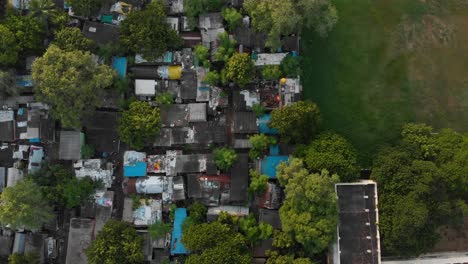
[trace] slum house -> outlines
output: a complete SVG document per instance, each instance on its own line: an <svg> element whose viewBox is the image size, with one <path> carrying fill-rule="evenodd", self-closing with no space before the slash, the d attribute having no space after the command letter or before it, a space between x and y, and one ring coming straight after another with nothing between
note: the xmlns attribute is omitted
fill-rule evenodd
<svg viewBox="0 0 468 264"><path fill-rule="evenodd" d="M12 110L0 110L0 141L9 142L15 141L17 137L16 138L15 131L15 122L14 111Z"/></svg>
<svg viewBox="0 0 468 264"><path fill-rule="evenodd" d="M219 35L226 32L223 26L223 19L221 13L217 12L218 13L209 13L203 14L199 16L199 28L201 33L202 39L202 44L210 50L211 58L214 59L214 55L216 52L218 47L218 43Z"/></svg>
<svg viewBox="0 0 468 264"><path fill-rule="evenodd" d="M146 160L147 162L147 173L150 174L163 174L169 176L175 176L176 174L175 170L176 162L176 156L181 154L183 152L179 151L168 150L165 155L148 155Z"/></svg>
<svg viewBox="0 0 468 264"><path fill-rule="evenodd" d="M379 220L377 205L378 205L377 192L377 184L372 181L364 181L356 183L339 183L335 184L335 191L337 196L339 215L339 222L337 230L337 244L335 247L333 258L333 263L340 264L354 263L373 264L381 262L380 239L378 224Z"/></svg>
<svg viewBox="0 0 468 264"><path fill-rule="evenodd" d="M267 238L269 239L262 240L257 244L253 247L252 251L253 263L266 263L267 257L268 259L267 251L271 250L272 248L273 238Z"/></svg>
<svg viewBox="0 0 468 264"><path fill-rule="evenodd" d="M0 166L6 167L10 167L13 166L14 162L13 155L14 150L14 146L13 146L8 143L0 143Z"/></svg>
<svg viewBox="0 0 468 264"><path fill-rule="evenodd" d="M232 132L236 134L253 134L258 133L257 123L257 119L255 113L251 112L235 112L233 115L233 124L232 128L233 130Z"/></svg>
<svg viewBox="0 0 468 264"><path fill-rule="evenodd" d="M181 32L180 31L179 36L183 41L183 47L192 48L202 43L202 37L201 32L197 31L196 32L192 31L193 32Z"/></svg>
<svg viewBox="0 0 468 264"><path fill-rule="evenodd" d="M283 192L281 187L276 183L272 182L268 182L266 191L259 197L259 202L258 206L262 208L271 209L279 209L281 206L282 201L283 197Z"/></svg>
<svg viewBox="0 0 468 264"><path fill-rule="evenodd" d="M119 38L119 27L114 25L106 24L98 22L90 21L85 21L83 29L83 33L86 37L95 41L96 43L101 44L114 43L118 42Z"/></svg>
<svg viewBox="0 0 468 264"><path fill-rule="evenodd" d="M290 78L283 78L280 80L281 94L281 103L286 106L301 100L302 86L299 78L294 79Z"/></svg>
<svg viewBox="0 0 468 264"><path fill-rule="evenodd" d="M218 217L221 212L225 212L233 216L245 216L249 215L249 207L242 206L222 205L221 206L213 207L208 208L207 215L207 221L209 222L216 221Z"/></svg>
<svg viewBox="0 0 468 264"><path fill-rule="evenodd" d="M238 153L236 161L231 169L231 179L230 200L231 202L240 203L245 203L248 199L249 172L248 159L248 154L242 153Z"/></svg>
<svg viewBox="0 0 468 264"><path fill-rule="evenodd" d="M103 182L104 188L110 188L112 184L113 167L111 163L104 163L104 161L100 159L87 159L83 160L79 160L75 162L73 166L76 178L80 178L89 177L95 181L99 180Z"/></svg>
<svg viewBox="0 0 468 264"><path fill-rule="evenodd" d="M211 154L192 154L188 155L178 155L176 161L176 173L205 173L209 175L215 175L218 171Z"/></svg>
<svg viewBox="0 0 468 264"><path fill-rule="evenodd" d="M27 139L32 143L42 142L46 143L55 141L55 122L49 115L49 107L42 103L29 103L27 109ZM21 111L22 107L17 112L18 116L25 114Z"/></svg>
<svg viewBox="0 0 468 264"><path fill-rule="evenodd" d="M126 77L127 67L127 58L125 57L114 57L113 56L111 65L113 69L117 72L119 77L123 79L124 78Z"/></svg>
<svg viewBox="0 0 468 264"><path fill-rule="evenodd" d="M167 13L170 15L179 15L183 13L184 13L184 1L182 0L164 0L164 5L165 3Z"/></svg>
<svg viewBox="0 0 468 264"><path fill-rule="evenodd" d="M7 182L7 178L8 174L7 176L8 169L5 167L0 167L0 193L2 193L4 188L5 188L7 183L6 180Z"/></svg>
<svg viewBox="0 0 468 264"><path fill-rule="evenodd" d="M86 119L84 123L86 134L86 142L93 147L95 151L108 154L109 153L118 152L120 148L120 140L118 132L117 133L118 122L120 115L118 112L102 111L95 111L92 116Z"/></svg>
<svg viewBox="0 0 468 264"><path fill-rule="evenodd" d="M170 254L168 250L170 245L170 235L169 233L165 236L159 239L153 239L147 230L137 230L138 234L143 237L143 245L142 247L145 260L150 263L164 263L165 261L169 261Z"/></svg>
<svg viewBox="0 0 468 264"><path fill-rule="evenodd" d="M198 148L207 148L211 144L215 143L218 144L222 144L226 142L226 126L219 124L214 121L206 122L193 123L191 126L187 127L161 128L160 132L155 141L154 146L161 147L168 147L189 144L195 145Z"/></svg>
<svg viewBox="0 0 468 264"><path fill-rule="evenodd" d="M192 103L188 104L173 104L168 106L161 109L161 119L163 127L186 127L189 123L200 122L206 122L207 118L206 103Z"/></svg>
<svg viewBox="0 0 468 264"><path fill-rule="evenodd" d="M227 204L229 201L230 183L231 181L229 175L216 175L192 174L187 174L188 197L199 201L206 206L217 206L220 204Z"/></svg>
<svg viewBox="0 0 468 264"><path fill-rule="evenodd" d="M242 25L235 28L233 32L234 38L239 46L239 52L245 52L249 53L249 51L262 51L264 50L267 37L267 34L263 32L255 32L253 28L250 27L250 17L247 16L242 19Z"/></svg>
<svg viewBox="0 0 468 264"><path fill-rule="evenodd" d="M187 217L187 213L186 208L176 208L175 211L174 218L175 216L171 240L171 245L170 252L172 256L177 255L183 255L187 254L187 251L182 243L182 225L184 221Z"/></svg>
<svg viewBox="0 0 468 264"><path fill-rule="evenodd" d="M124 170L124 177L142 177L146 176L147 167L146 158L146 153L133 151L126 151L124 154L124 162L123 166Z"/></svg>
<svg viewBox="0 0 468 264"><path fill-rule="evenodd" d="M40 170L44 157L44 150L42 146L39 146L31 145L30 148L29 160L28 165L28 172L29 174L33 174Z"/></svg>
<svg viewBox="0 0 468 264"><path fill-rule="evenodd" d="M195 72L191 70L185 70L183 73L181 80L180 93L180 98L183 100L196 100L197 98L197 79L196 72Z"/></svg>
<svg viewBox="0 0 468 264"><path fill-rule="evenodd" d="M280 218L279 211L277 210L273 210L265 209L261 208L260 210L259 208L259 222L261 222L269 224L274 228L280 230L282 230L281 220Z"/></svg>
<svg viewBox="0 0 468 264"><path fill-rule="evenodd" d="M11 249L12 251L14 237L6 234L4 234L0 236L0 261L3 257L6 261L11 252Z"/></svg>
<svg viewBox="0 0 468 264"><path fill-rule="evenodd" d="M124 206L122 220L123 221L130 223L138 227L144 227L152 224L158 221L162 221L162 200L148 199L149 200L141 199L140 201L140 205L135 208L133 199L126 197L124 201Z"/></svg>
<svg viewBox="0 0 468 264"><path fill-rule="evenodd" d="M182 176L177 176L173 177L168 177L169 183L169 198L173 201L178 201L185 200L185 188L186 190L184 180ZM164 197L164 192L163 195Z"/></svg>
<svg viewBox="0 0 468 264"><path fill-rule="evenodd" d="M102 192L95 194L96 212L95 219L94 236L95 238L98 233L98 232L102 230L105 224L111 217L112 213L114 196L114 192L112 191L102 191Z"/></svg>
<svg viewBox="0 0 468 264"><path fill-rule="evenodd" d="M271 118L271 114L264 114L258 118L258 127L259 133L263 134L272 135L278 135L279 133L279 131L277 129L270 127Z"/></svg>
<svg viewBox="0 0 468 264"><path fill-rule="evenodd" d="M70 226L69 230L66 260L66 264L86 264L87 262L86 249L90 246L93 235L94 224L94 220L90 219L82 218L72 218L70 221Z"/></svg>
<svg viewBox="0 0 468 264"><path fill-rule="evenodd" d="M59 158L61 160L77 160L81 159L81 149L84 144L85 139L84 134L78 131L60 131Z"/></svg>
<svg viewBox="0 0 468 264"><path fill-rule="evenodd" d="M13 97L8 97L4 98L0 97L0 107L6 108L8 109L12 109L16 110L17 109L21 107L19 106L23 106L34 101L35 100L34 96L11 96Z"/></svg>
<svg viewBox="0 0 468 264"><path fill-rule="evenodd" d="M156 90L157 82L156 80L152 80L136 79L135 82L135 94L139 100L148 101L152 100L152 99L156 94Z"/></svg>
<svg viewBox="0 0 468 264"><path fill-rule="evenodd" d="M256 53L251 55L254 61L254 65L257 66L277 65L280 65L282 61L288 54L289 53Z"/></svg>

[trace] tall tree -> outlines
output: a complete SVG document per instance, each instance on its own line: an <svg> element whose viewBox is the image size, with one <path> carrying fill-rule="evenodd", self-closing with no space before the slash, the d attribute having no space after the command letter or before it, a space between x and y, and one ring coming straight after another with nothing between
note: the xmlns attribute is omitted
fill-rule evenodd
<svg viewBox="0 0 468 264"><path fill-rule="evenodd" d="M0 98L4 98L10 96L14 96L18 94L17 88L16 85L16 77L14 73L14 71L10 70L6 71L0 71ZM0 32L1 34L1 30L0 28Z"/></svg>
<svg viewBox="0 0 468 264"><path fill-rule="evenodd" d="M29 3L29 15L36 18L39 21L43 24L46 32L47 34L49 30L49 22L51 19L59 14L57 9L55 9L55 4L50 0L31 0Z"/></svg>
<svg viewBox="0 0 468 264"><path fill-rule="evenodd" d="M264 223L258 223L253 214L248 215L248 216L240 218L238 224L241 232L249 242L253 245L257 244L259 241L267 239L271 237L273 233L273 228L271 225Z"/></svg>
<svg viewBox="0 0 468 264"><path fill-rule="evenodd" d="M336 232L336 226L338 222L338 214L336 206L336 197L334 189L334 184L339 181L337 174L330 177L325 169L321 174L311 174L303 166L302 160L295 158L288 163L281 163L278 167L278 178L281 184L285 186L285 199L280 210L280 215L283 231L291 235L293 239L302 245L308 254L316 254L321 252L326 249L333 240Z"/></svg>
<svg viewBox="0 0 468 264"><path fill-rule="evenodd" d="M79 51L66 51L62 50L55 45L51 45L43 56L35 60L32 69L32 75L38 99L52 106L52 113L53 117L61 121L63 127L80 128L83 117L92 113L96 107L101 106L103 89L111 85L114 76L114 72L108 65L99 65L94 62L90 53Z"/></svg>
<svg viewBox="0 0 468 264"><path fill-rule="evenodd" d="M254 70L254 64L249 55L245 53L235 53L227 62L225 69L225 75L228 80L232 81L241 87L242 87L249 83L253 79L255 71Z"/></svg>
<svg viewBox="0 0 468 264"><path fill-rule="evenodd" d="M46 222L50 220L53 216L52 208L48 204L47 200L43 197L42 193L36 184L31 180L27 179L18 182L15 186L6 188L0 196L0 222L4 224L10 224L13 229L24 226L27 229L39 229Z"/></svg>
<svg viewBox="0 0 468 264"><path fill-rule="evenodd" d="M96 238L91 244L86 251L87 259L90 264L113 263L129 264L144 263L144 257L142 248L143 244L143 239L129 223L113 220L107 221L102 230L98 233Z"/></svg>
<svg viewBox="0 0 468 264"><path fill-rule="evenodd" d="M10 32L14 34L16 48L10 47L5 46L6 49L2 49L1 52L14 52L18 49L19 55L24 56L35 54L43 50L44 46L45 31L42 22L41 22L30 16L22 16L15 14L9 14L3 22L2 20L2 24L9 29ZM9 33L7 33L5 40L2 33L2 38L1 45L6 45L10 40L11 42L11 37Z"/></svg>
<svg viewBox="0 0 468 264"><path fill-rule="evenodd" d="M218 148L213 151L214 159L216 166L221 170L229 170L237 159L237 155L234 149L233 149L225 147L221 148Z"/></svg>
<svg viewBox="0 0 468 264"><path fill-rule="evenodd" d="M239 233L235 231L229 226L216 221L215 222L192 225L183 231L182 242L187 249L191 251L191 255L189 255L185 263L190 264L205 264L214 263L237 264L250 263L251 259L248 252L243 236Z"/></svg>
<svg viewBox="0 0 468 264"><path fill-rule="evenodd" d="M92 51L96 47L96 43L92 40L85 37L79 28L72 27L64 28L57 32L53 43L61 49L65 51L72 51L76 50L87 51Z"/></svg>
<svg viewBox="0 0 468 264"><path fill-rule="evenodd" d="M99 10L99 9L102 4L102 0L67 0L67 3L71 6L74 13L79 16L89 17Z"/></svg>
<svg viewBox="0 0 468 264"><path fill-rule="evenodd" d="M331 174L338 174L340 181L345 182L353 181L359 178L359 171L357 163L357 152L351 144L346 139L339 135L331 132L327 132L319 135L317 139L313 140L306 148L304 160L309 170L315 172L319 172L323 169L327 169Z"/></svg>
<svg viewBox="0 0 468 264"><path fill-rule="evenodd" d="M140 101L135 101L130 104L129 109L123 112L119 122L118 130L121 140L128 144L131 148L139 149L143 148L148 141L154 140L160 131L161 123L160 114L159 109L151 106L148 103Z"/></svg>
<svg viewBox="0 0 468 264"><path fill-rule="evenodd" d="M14 65L18 60L20 50L21 51L20 47L17 43L15 35L7 26L0 24L0 65L5 66L10 65Z"/></svg>
<svg viewBox="0 0 468 264"><path fill-rule="evenodd" d="M467 147L468 137L447 129L443 130L436 134L431 127L423 124L407 124L402 131L402 140L398 145L383 149L375 160L371 177L379 183L379 211L381 216L379 224L384 252L394 255L411 256L419 255L432 247L438 241L437 228L442 225L451 224L458 224L462 221L463 213L466 207L465 201L468 196L468 183L466 177L468 170L468 158Z"/></svg>
<svg viewBox="0 0 468 264"><path fill-rule="evenodd" d="M307 143L314 135L317 131L321 120L318 106L314 103L306 101L300 101L291 105L276 109L272 111L271 118L270 127L275 128L279 131L283 140L295 143Z"/></svg>
<svg viewBox="0 0 468 264"><path fill-rule="evenodd" d="M125 20L121 23L120 30L120 41L125 48L134 53L141 53L145 59L154 60L162 56L165 51L172 48L176 48L180 46L182 42L176 31L174 30L167 24L164 4L160 1L152 1L144 10L131 12Z"/></svg>

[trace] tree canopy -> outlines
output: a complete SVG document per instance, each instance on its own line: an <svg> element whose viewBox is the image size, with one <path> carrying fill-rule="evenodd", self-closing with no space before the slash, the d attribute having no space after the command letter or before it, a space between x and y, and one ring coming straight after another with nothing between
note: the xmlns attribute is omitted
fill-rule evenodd
<svg viewBox="0 0 468 264"><path fill-rule="evenodd" d="M253 79L255 71L254 68L254 64L248 53L236 53L231 57L230 57L226 64L225 71L226 79L232 81L241 87L245 86L248 83Z"/></svg>
<svg viewBox="0 0 468 264"><path fill-rule="evenodd" d="M198 17L202 14L211 12L220 11L225 2L224 0L184 0L184 10L187 16L188 20L188 24L192 29L198 26Z"/></svg>
<svg viewBox="0 0 468 264"><path fill-rule="evenodd" d="M279 212L282 225L284 232L290 234L294 240L301 244L308 254L315 254L325 250L335 237L338 214L336 204L336 197L334 186L339 180L337 175L330 176L325 169L320 174L316 173L311 174L303 166L302 160L294 158L288 163L281 163L278 167L278 172L277 176L279 181L285 188L285 199Z"/></svg>
<svg viewBox="0 0 468 264"><path fill-rule="evenodd" d="M430 249L438 241L437 228L442 225L457 224L461 222L468 190L468 181L466 175L468 171L468 137L455 132L449 129L445 129L436 134L429 126L422 124L408 124L403 128L401 143L393 147L386 148L381 151L374 163L371 178L377 181L379 185L379 206L380 220L379 224L384 252L405 256L417 255Z"/></svg>
<svg viewBox="0 0 468 264"><path fill-rule="evenodd" d="M314 103L306 101L300 101L281 108L274 109L271 114L271 118L270 127L275 128L279 131L283 139L288 142L295 143L307 143L314 135L317 131L321 120L320 113L318 106Z"/></svg>
<svg viewBox="0 0 468 264"><path fill-rule="evenodd" d="M16 77L14 71L10 70L8 71L0 71L0 98L10 96L14 96L18 94L18 92L16 84ZM1 30L0 28L0 32L1 34ZM0 27L1 29L1 24Z"/></svg>
<svg viewBox="0 0 468 264"><path fill-rule="evenodd" d="M96 107L100 106L102 102L102 93L104 88L111 86L114 75L114 71L108 65L99 65L94 62L90 53L79 51L66 51L62 50L55 45L51 45L43 56L35 60L32 67L32 77L35 84L36 95L39 100L52 106L52 116L56 119L60 120L63 127L80 128L83 117L92 113Z"/></svg>
<svg viewBox="0 0 468 264"><path fill-rule="evenodd" d="M4 224L10 224L13 229L24 226L27 229L39 229L42 225L53 217L52 209L36 184L30 179L20 180L15 186L6 188L0 196L0 222Z"/></svg>
<svg viewBox="0 0 468 264"><path fill-rule="evenodd" d="M264 223L258 223L253 214L248 215L248 216L240 218L238 223L239 229L248 241L254 245L258 243L259 241L267 239L271 237L273 233L273 228L271 225Z"/></svg>
<svg viewBox="0 0 468 264"><path fill-rule="evenodd" d="M171 48L176 48L180 46L182 42L176 32L167 24L164 4L160 1L153 1L145 7L145 9L138 11L131 12L124 21L120 24L120 41L127 50L134 53L142 54L143 57L148 60L154 60L162 56L164 52Z"/></svg>
<svg viewBox="0 0 468 264"><path fill-rule="evenodd" d="M287 35L298 32L302 29L303 25L308 28L313 28L320 35L325 36L334 26L338 18L336 10L329 0L301 0L297 1L291 0L246 0L244 3L244 8L251 18L254 29L268 33L268 37L266 45L274 49L281 46L280 39L281 35Z"/></svg>
<svg viewBox="0 0 468 264"><path fill-rule="evenodd" d="M253 160L257 159L258 158L263 158L263 157L266 153L270 145L272 145L276 144L276 140L274 137L268 136L264 134L256 134L249 137L249 142L250 142L252 146L249 152L249 157Z"/></svg>
<svg viewBox="0 0 468 264"><path fill-rule="evenodd" d="M99 10L100 7L102 3L102 0L67 0L67 3L71 6L74 13L79 16L89 17Z"/></svg>
<svg viewBox="0 0 468 264"><path fill-rule="evenodd" d="M16 39L15 35L7 26L3 25L0 24L0 34L1 38L0 45L0 65L13 65L17 62L19 55L20 50L20 46L16 44Z"/></svg>
<svg viewBox="0 0 468 264"><path fill-rule="evenodd" d="M92 40L85 37L79 28L71 27L66 27L57 32L53 43L61 49L67 51L81 50L82 51L92 51L96 47L96 43Z"/></svg>
<svg viewBox="0 0 468 264"><path fill-rule="evenodd" d="M233 230L231 226L215 221L215 222L192 225L183 231L182 242L187 249L191 251L185 263L192 264L215 264L219 263L232 264L245 264L250 263L251 259L243 236L239 233Z"/></svg>
<svg viewBox="0 0 468 264"><path fill-rule="evenodd" d="M161 122L159 108L152 107L146 102L136 101L131 103L128 110L123 111L122 115L119 121L118 131L121 139L131 147L137 149L143 148L148 141L155 138L158 134L161 126Z"/></svg>
<svg viewBox="0 0 468 264"><path fill-rule="evenodd" d="M167 223L163 223L163 222L159 220L155 220L157 221L149 226L148 227L148 231L150 235L153 239L158 239L165 236L168 233L172 230L172 226L171 225Z"/></svg>
<svg viewBox="0 0 468 264"><path fill-rule="evenodd" d="M217 167L221 170L229 170L237 159L237 155L236 153L233 149L226 147L222 147L224 148L219 148L214 150L213 155L214 153L214 160Z"/></svg>
<svg viewBox="0 0 468 264"><path fill-rule="evenodd" d="M86 250L87 259L90 264L113 263L129 264L142 263L144 262L144 257L142 248L143 242L143 237L137 234L136 230L128 223L114 220L108 220L101 231L97 234L96 238Z"/></svg>
<svg viewBox="0 0 468 264"><path fill-rule="evenodd" d="M341 182L348 182L353 181L359 178L359 169L357 163L357 152L351 144L343 137L333 132L327 132L321 134L306 147L304 160L308 169L314 172L319 172L323 169L327 169L331 174L338 174Z"/></svg>
<svg viewBox="0 0 468 264"><path fill-rule="evenodd" d="M251 169L249 173L250 175L250 184L248 188L249 193L254 194L260 194L264 193L267 189L268 177L267 175L260 174L257 170Z"/></svg>
<svg viewBox="0 0 468 264"><path fill-rule="evenodd" d="M222 11L222 15L225 21L227 21L229 30L232 31L240 25L242 21L242 14L238 12L235 8L223 8Z"/></svg>

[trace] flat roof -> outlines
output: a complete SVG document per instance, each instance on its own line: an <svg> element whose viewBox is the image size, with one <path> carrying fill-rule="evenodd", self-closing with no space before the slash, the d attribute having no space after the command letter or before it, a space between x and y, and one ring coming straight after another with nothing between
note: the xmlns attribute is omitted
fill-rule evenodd
<svg viewBox="0 0 468 264"><path fill-rule="evenodd" d="M170 252L172 256L173 255L186 254L187 252L181 240L182 238L182 225L184 221L187 216L187 213L186 208L176 208L175 213L174 225L172 233L171 244Z"/></svg>
<svg viewBox="0 0 468 264"><path fill-rule="evenodd" d="M335 185L335 188L338 199L339 216L338 235L338 248L340 263L350 263L375 264L380 263L380 238L377 224L378 220L377 201L377 190L376 183L371 181L357 183L339 183Z"/></svg>
<svg viewBox="0 0 468 264"><path fill-rule="evenodd" d="M135 94L137 95L150 96L154 96L156 93L156 84L157 84L156 80L152 80L136 79L135 82Z"/></svg>

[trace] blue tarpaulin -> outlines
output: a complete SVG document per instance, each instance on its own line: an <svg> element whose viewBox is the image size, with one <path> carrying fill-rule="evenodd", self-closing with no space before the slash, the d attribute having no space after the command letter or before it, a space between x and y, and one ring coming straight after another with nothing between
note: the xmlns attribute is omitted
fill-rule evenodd
<svg viewBox="0 0 468 264"><path fill-rule="evenodd" d="M147 167L147 163L145 162L135 162L135 163L130 165L124 166L124 176L127 177L142 177L146 176Z"/></svg>
<svg viewBox="0 0 468 264"><path fill-rule="evenodd" d="M276 178L277 172L277 167L280 163L284 161L284 162L288 161L289 157L287 156L267 156L266 158L261 161L261 173L266 175L270 178Z"/></svg>
<svg viewBox="0 0 468 264"><path fill-rule="evenodd" d="M127 69L127 58L125 57L113 57L112 62L112 68L114 68L118 73L119 77L124 78L125 78Z"/></svg>
<svg viewBox="0 0 468 264"><path fill-rule="evenodd" d="M270 145L269 147L269 151L271 156L278 156L280 151L279 146L280 145Z"/></svg>
<svg viewBox="0 0 468 264"><path fill-rule="evenodd" d="M186 254L187 252L184 246L181 241L182 237L182 225L184 221L187 216L186 208L177 208L175 211L174 227L173 229L171 241L171 247L170 251L171 255L175 255Z"/></svg>
<svg viewBox="0 0 468 264"><path fill-rule="evenodd" d="M29 139L29 142L32 143L40 143L40 138L33 138Z"/></svg>
<svg viewBox="0 0 468 264"><path fill-rule="evenodd" d="M274 135L279 133L277 129L271 128L268 125L271 119L271 115L269 114L265 114L258 118L258 122L259 132L263 134L270 134Z"/></svg>

